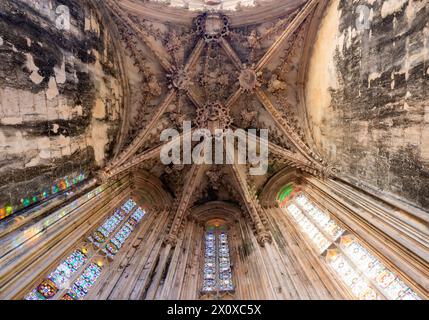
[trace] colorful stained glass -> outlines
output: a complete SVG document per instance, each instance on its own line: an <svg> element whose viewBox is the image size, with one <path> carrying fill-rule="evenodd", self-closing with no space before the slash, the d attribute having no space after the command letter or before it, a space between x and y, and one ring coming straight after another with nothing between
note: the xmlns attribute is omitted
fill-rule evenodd
<svg viewBox="0 0 429 320"><path fill-rule="evenodd" d="M137 208L135 212L132 214L132 218L138 223L144 216L145 215L145 211L143 210L139 207L140 208Z"/></svg>
<svg viewBox="0 0 429 320"><path fill-rule="evenodd" d="M359 299L380 299L384 298L391 299L409 299L413 300L420 299L417 294L384 265L351 235L344 235L345 231L329 215L318 208L303 194L299 194L292 199L286 206L282 206L297 224L299 228L306 234L311 241L318 248L319 253L323 253L326 249L332 245L335 249L327 250L326 258L328 263L350 290L353 295ZM321 229L329 238L329 240L322 234ZM339 244L333 242L340 238Z"/></svg>
<svg viewBox="0 0 429 320"><path fill-rule="evenodd" d="M51 274L38 285L36 289L30 292L25 298L27 300L42 300L49 299L53 298L59 289L66 288L69 284L71 278L87 260L86 256L81 250L76 250L71 254L62 262L58 266Z"/></svg>
<svg viewBox="0 0 429 320"><path fill-rule="evenodd" d="M103 224L95 231L92 234L89 238L89 240L98 246L103 243L110 235L120 224L130 212L137 204L130 198L120 209L116 210L114 214L105 220Z"/></svg>
<svg viewBox="0 0 429 320"><path fill-rule="evenodd" d="M67 293L63 295L60 300L76 300L76 298L70 294L68 293Z"/></svg>
<svg viewBox="0 0 429 320"><path fill-rule="evenodd" d="M401 299L408 291L414 295L410 295L410 298L419 299L417 295L401 280L396 275L383 265L383 263L370 253L367 249L363 247L355 237L351 235L346 235L341 238L340 245L349 258L353 261L360 271L362 271L367 277L373 281L387 298L392 300Z"/></svg>
<svg viewBox="0 0 429 320"><path fill-rule="evenodd" d="M348 286L355 297L362 300L374 300L379 298L379 297L376 291L368 282L364 277L357 272L349 262L345 259L343 254L339 252L335 249L336 250L328 250L327 259L329 264L339 276L342 281Z"/></svg>
<svg viewBox="0 0 429 320"><path fill-rule="evenodd" d="M226 232L220 230L214 229L206 232L205 237L205 247L204 268L202 292L206 293L213 292L220 292L233 291L234 289L232 278L232 274L229 250L228 237Z"/></svg>
<svg viewBox="0 0 429 320"><path fill-rule="evenodd" d="M74 273L76 273L81 266L88 260L86 256L81 250L76 250L68 257L50 274L48 278L52 280L59 289L64 288L68 286L70 279Z"/></svg>
<svg viewBox="0 0 429 320"><path fill-rule="evenodd" d="M0 220L5 218L11 215L14 211L13 205L7 204L2 208L0 208Z"/></svg>
<svg viewBox="0 0 429 320"><path fill-rule="evenodd" d="M118 253L120 249L131 234L134 229L135 225L139 223L145 214L145 213L139 206L123 226L119 230L109 242L108 242L103 250L108 256L112 258Z"/></svg>
<svg viewBox="0 0 429 320"><path fill-rule="evenodd" d="M216 247L216 237L214 232L207 232L205 235L205 258L204 271L203 286L202 291L207 292L211 292L216 290L216 251L215 253Z"/></svg>
<svg viewBox="0 0 429 320"><path fill-rule="evenodd" d="M102 268L95 263L91 263L73 284L72 287L66 294L67 298L64 295L62 299L66 300L66 299L70 300L70 298L74 300L80 299L84 297L88 293L89 289L93 286L99 277L101 273Z"/></svg>
<svg viewBox="0 0 429 320"><path fill-rule="evenodd" d="M76 179L76 182L70 183L70 177L65 177L53 183L52 185L45 188L41 191L39 190L36 195L33 193L23 198L18 202L13 204L7 204L2 208L0 208L0 220L5 218L20 210L21 210L39 202L39 201L47 199L50 195L54 195L61 191L66 190L73 185L79 183L85 179L85 174L79 174Z"/></svg>
<svg viewBox="0 0 429 320"><path fill-rule="evenodd" d="M100 275L101 271L101 266L91 261L91 257L87 256L86 250L76 250L56 267L57 268L35 289L26 295L24 299L31 300L44 300L53 298L58 293L59 289L70 288L61 298L63 300L75 300L83 298L94 284ZM127 202L110 217L104 221L90 237L91 241L96 242L96 241L103 242L113 233L117 230L115 234L102 250L112 258L119 250L128 238L137 224L141 221L145 214L145 211L139 207L133 212L131 211L136 207L136 203L130 198ZM96 196L103 189L98 189L89 193L88 198ZM73 283L73 280L81 269L85 269ZM128 216L128 218L125 223L121 225L122 221Z"/></svg>
<svg viewBox="0 0 429 320"><path fill-rule="evenodd" d="M280 190L277 196L277 200L281 207L285 206L288 201L298 192L298 188L292 184L287 184Z"/></svg>
<svg viewBox="0 0 429 320"><path fill-rule="evenodd" d="M330 246L332 242L327 239L318 229L302 212L295 204L290 204L287 208L286 212L288 212L298 225L301 230L305 233L318 250L319 254L323 252Z"/></svg>
<svg viewBox="0 0 429 320"><path fill-rule="evenodd" d="M58 289L53 281L49 279L44 279L39 285L37 288L37 292L41 295L46 299L50 299L55 296L55 295L58 291Z"/></svg>
<svg viewBox="0 0 429 320"><path fill-rule="evenodd" d="M307 197L302 194L297 197L296 201L301 207L313 220L316 224L330 236L332 241L336 240L343 234L345 230L338 225L335 220L331 219L329 215L321 210L315 206L309 201Z"/></svg>
<svg viewBox="0 0 429 320"><path fill-rule="evenodd" d="M232 281L232 276L230 258L229 252L228 237L225 232L221 232L218 236L218 255L219 287L219 291L230 291L234 289Z"/></svg>
<svg viewBox="0 0 429 320"><path fill-rule="evenodd" d="M36 290L38 289L34 289L34 290L27 294L24 298L26 300L45 300L47 299Z"/></svg>
<svg viewBox="0 0 429 320"><path fill-rule="evenodd" d="M37 288L33 290L24 297L25 300L45 300L52 299L58 291L58 289L53 281L49 279L44 279L37 287Z"/></svg>
<svg viewBox="0 0 429 320"><path fill-rule="evenodd" d="M31 203L30 199L28 198L23 198L25 199L21 199L21 204L25 207L29 206Z"/></svg>
<svg viewBox="0 0 429 320"><path fill-rule="evenodd" d="M0 220L6 218L6 209L4 208L0 208Z"/></svg>

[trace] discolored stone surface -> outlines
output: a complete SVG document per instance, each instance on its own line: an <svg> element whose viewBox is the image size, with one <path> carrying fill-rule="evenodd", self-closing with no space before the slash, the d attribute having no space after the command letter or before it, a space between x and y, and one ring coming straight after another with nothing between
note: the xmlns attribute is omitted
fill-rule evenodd
<svg viewBox="0 0 429 320"><path fill-rule="evenodd" d="M72 0L55 1L5 0L0 2L0 196L0 209L6 203L17 204L23 198L31 196L42 188L48 187L57 179L76 172L86 172L88 177L93 170L103 165L110 156L120 125L123 92L116 55L111 44L110 34L94 10L80 1ZM63 12L59 6L66 6L70 14L70 29L63 23Z"/></svg>
<svg viewBox="0 0 429 320"><path fill-rule="evenodd" d="M429 21L428 7L426 1L365 1L353 2L340 0L332 2L324 17L310 63L306 93L308 113L313 136L319 149L342 169L342 176L357 185L369 187L402 199L424 209L429 209ZM361 11L367 20L358 20Z"/></svg>

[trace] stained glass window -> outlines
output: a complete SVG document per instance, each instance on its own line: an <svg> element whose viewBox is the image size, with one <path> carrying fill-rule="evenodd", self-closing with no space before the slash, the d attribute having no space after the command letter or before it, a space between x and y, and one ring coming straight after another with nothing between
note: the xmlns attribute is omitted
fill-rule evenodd
<svg viewBox="0 0 429 320"><path fill-rule="evenodd" d="M354 296L362 300L373 300L381 298L376 291L364 277L358 272L355 269L347 260L343 254L338 251L339 250L333 249L335 250L328 250L327 256L327 260L329 264L333 269L338 274L340 278L351 290Z"/></svg>
<svg viewBox="0 0 429 320"><path fill-rule="evenodd" d="M75 300L83 298L87 294L89 290L95 283L99 277L102 269L101 265L95 263L91 263L78 278L73 284L71 288L62 298L62 300L71 300L71 299Z"/></svg>
<svg viewBox="0 0 429 320"><path fill-rule="evenodd" d="M131 234L134 228L140 221L143 217L145 213L141 208L138 208L131 216L127 221L114 236L106 245L102 252L106 253L109 257L113 258L118 252L127 239Z"/></svg>
<svg viewBox="0 0 429 320"><path fill-rule="evenodd" d="M302 193L296 199L296 201L300 206L308 215L330 238L330 239L334 241L338 239L340 235L344 233L344 230L332 219L331 219L329 215L322 211L311 203Z"/></svg>
<svg viewBox="0 0 429 320"><path fill-rule="evenodd" d="M14 244L16 247L29 240L33 237L37 235L45 230L64 217L72 213L78 206L82 206L92 199L100 194L105 191L105 186L102 185L93 190L89 192L85 195L77 199L63 207L57 210L48 216L36 222L29 228L19 235L14 238ZM42 205L35 207L30 210L40 210Z"/></svg>
<svg viewBox="0 0 429 320"><path fill-rule="evenodd" d="M205 235L205 255L204 272L203 287L203 291L210 292L216 290L216 236L214 232L207 232Z"/></svg>
<svg viewBox="0 0 429 320"><path fill-rule="evenodd" d="M416 293L411 289L378 259L359 243L353 235L346 235L341 238L340 245L356 266L362 272L377 285L379 289L388 299L397 300L409 299L414 300L419 299Z"/></svg>
<svg viewBox="0 0 429 320"><path fill-rule="evenodd" d="M100 247L100 244L104 243L109 236L119 225L123 221L127 215L137 204L130 198L120 209L116 210L114 214L104 221L104 223L95 231L92 234L88 239L96 245Z"/></svg>
<svg viewBox="0 0 429 320"><path fill-rule="evenodd" d="M302 231L317 250L319 254L326 254L326 262L339 278L349 289L352 295L358 299L367 300L381 299L402 300L408 299L413 300L421 298L410 288L394 273L372 254L351 234L346 234L345 230L328 214L317 207L303 194L298 194L291 199L286 205L284 202L279 202L281 206L297 225L298 228Z"/></svg>
<svg viewBox="0 0 429 320"><path fill-rule="evenodd" d="M295 204L291 204L287 207L287 211L293 219L298 225L302 232L306 234L318 251L320 253L324 252L331 244L331 243L317 228L302 212Z"/></svg>
<svg viewBox="0 0 429 320"><path fill-rule="evenodd" d="M231 264L227 231L223 228L219 226L209 226L204 237L205 242L204 265L202 293L232 292L234 289L232 278Z"/></svg>
<svg viewBox="0 0 429 320"><path fill-rule="evenodd" d="M221 232L218 236L218 264L219 280L218 278L219 286L219 291L230 291L234 289L232 281L232 277L230 257L229 251L228 238L226 232Z"/></svg>
<svg viewBox="0 0 429 320"><path fill-rule="evenodd" d="M281 207L284 207L300 190L299 186L294 185L293 183L289 183L289 184L284 185L280 190L277 195L277 200Z"/></svg>
<svg viewBox="0 0 429 320"><path fill-rule="evenodd" d="M72 275L78 271L81 266L86 262L87 258L85 254L81 250L76 250L50 274L49 278L54 282L56 286L60 289L67 287L69 285L69 281Z"/></svg>
<svg viewBox="0 0 429 320"><path fill-rule="evenodd" d="M72 254L67 257L49 276L40 283L38 287L29 293L25 298L27 300L44 300L53 298L58 291L59 290L68 286L71 278L85 263L87 261L87 257L85 253L81 250L75 250Z"/></svg>
<svg viewBox="0 0 429 320"><path fill-rule="evenodd" d="M111 258L115 256L134 230L137 224L141 221L146 212L138 206L134 200L129 199L97 228L88 239L99 248L89 255L86 249L82 249L76 250L60 263L55 270L50 273L37 287L25 296L25 300L41 300L54 299L60 297L64 300L72 300L81 299L86 296L89 291L94 285L101 273L102 269L102 264L99 259L95 262L94 253L104 254ZM102 245L107 242L103 247Z"/></svg>

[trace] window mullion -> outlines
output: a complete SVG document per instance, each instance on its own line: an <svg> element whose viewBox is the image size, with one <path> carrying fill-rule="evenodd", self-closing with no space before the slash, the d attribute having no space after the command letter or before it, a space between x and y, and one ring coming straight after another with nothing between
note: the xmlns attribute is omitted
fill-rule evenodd
<svg viewBox="0 0 429 320"><path fill-rule="evenodd" d="M295 198L294 199L294 204L300 209L304 216L305 216L314 224L321 234L331 242L331 244L335 242L335 239L325 231L315 219L297 202ZM326 251L326 250L327 249L323 250Z"/></svg>
<svg viewBox="0 0 429 320"><path fill-rule="evenodd" d="M218 298L220 295L219 285L220 281L219 276L219 257L218 236L218 232L216 229L214 233L215 244L214 249L215 247L215 296Z"/></svg>
<svg viewBox="0 0 429 320"><path fill-rule="evenodd" d="M344 229L337 239L336 239L325 231L318 221L315 220L307 211L297 200L297 195L292 200L292 201L302 213L317 229L325 238L329 240L331 244L330 247L333 246L338 250L354 271L368 283L377 293L381 298L386 299L385 295L376 284L360 270L344 250L338 245L336 241L341 238L345 231ZM318 210L321 210L312 204L310 200L306 199ZM336 221L332 219L329 214L326 215L336 223ZM350 291L352 290L346 284L347 289ZM328 248L319 254L322 255ZM356 295L351 292L354 297ZM332 266L327 265L332 269ZM333 272L337 273L334 269Z"/></svg>
<svg viewBox="0 0 429 320"><path fill-rule="evenodd" d="M349 256L350 255L346 252L344 250L337 242L333 242L334 245L344 257L347 262L351 265L355 272L356 272L367 281L382 299L387 300L387 299L385 295L378 285L373 282L372 279L367 276L354 262Z"/></svg>
<svg viewBox="0 0 429 320"><path fill-rule="evenodd" d="M304 215L317 226L320 232L328 239L332 242L334 242L339 239L346 230L339 224L338 224L336 220L332 218L331 214L327 213L314 204L310 199L303 195L312 206L317 210L321 212L327 216L328 218L334 222L336 226L342 230L338 235L336 238L328 233L322 225L304 208L304 207L296 200L299 195L294 198L294 202L297 207L300 208Z"/></svg>
<svg viewBox="0 0 429 320"><path fill-rule="evenodd" d="M310 222L328 242L329 244L323 250L322 252L320 248L318 248L315 242L315 239L312 239L308 233L303 230L299 230L303 227L300 226L298 221L294 218L290 212L288 212L289 217L293 222L295 226L302 235L304 236L308 243L319 255L326 251L332 243L332 241L328 238L321 232L320 231L319 227L314 222L310 220L300 207L297 206L303 216L310 221ZM296 204L293 199L292 201L294 205L295 204L296 206ZM288 211L290 209L286 208L284 210Z"/></svg>
<svg viewBox="0 0 429 320"><path fill-rule="evenodd" d="M218 225L212 226L208 225L208 229L205 233L204 267L203 272L203 285L201 291L200 291L202 295L208 294L209 295L213 295L216 299L220 299L225 293L230 293L234 291L234 287L232 281L232 275L228 236L228 233L222 229L222 225ZM209 248L209 247L213 249L213 253Z"/></svg>
<svg viewBox="0 0 429 320"><path fill-rule="evenodd" d="M345 231L348 231L348 226L343 223L345 222L343 222L324 205L319 202L321 201L319 201L310 195L306 195L307 199L315 206L324 212L341 228ZM335 241L339 239L345 233L343 232Z"/></svg>
<svg viewBox="0 0 429 320"><path fill-rule="evenodd" d="M372 257L374 265L370 268L364 266L360 266L356 263L358 268L365 274L370 274L373 272L372 268L376 268L377 271L376 265L380 266L377 273L378 276L380 270L385 270L391 274L394 278L385 288L376 280L377 276L368 275L367 277L375 284L388 300L390 296L389 289L394 283L398 284L398 282L402 283L401 288L403 289L404 293L409 290L416 296L418 296L396 273L391 271L391 269L385 265L381 259L358 240L356 236L350 233L341 238L341 244L344 237L348 237L351 239L352 243L359 247L364 251L366 256ZM351 252L347 253L353 261ZM347 252L346 248L342 247L343 251ZM342 244L339 245L342 246Z"/></svg>
<svg viewBox="0 0 429 320"><path fill-rule="evenodd" d="M93 244L96 250L96 252L104 254L101 251L105 246L115 235L137 209L138 207L136 203L134 206L124 217L118 224L109 234L103 241L103 242L98 243L95 241L90 239L93 239L92 235L90 235L88 240ZM121 208L115 210L115 213L111 214L108 219L110 219L116 212L116 210L122 210L123 207L127 201L120 207ZM102 226L101 224L98 228L93 231L93 233L97 231ZM104 225L104 223L107 219L103 222Z"/></svg>
<svg viewBox="0 0 429 320"><path fill-rule="evenodd" d="M351 266L356 273L368 282L379 295L385 299L384 295L376 285L361 271L349 257L345 251L336 243L336 240L340 239L342 234L344 234L345 230L343 230L340 236L335 240L331 235L327 233L324 229L307 211L303 206L296 201L296 197L294 197L293 201L296 206L300 209L304 216L306 216L316 227L331 243L331 245L335 246L344 257L345 259ZM328 248L321 253L322 255ZM332 218L328 215L331 220ZM352 292L350 293L355 296ZM321 209L315 207L319 210ZM347 289L350 291L350 288Z"/></svg>
<svg viewBox="0 0 429 320"><path fill-rule="evenodd" d="M92 251L87 257L87 259L85 263L70 277L69 282L69 286L66 287L58 290L57 293L49 300L58 300L69 288L74 282L83 272L87 267L90 262L96 254L96 251Z"/></svg>
<svg viewBox="0 0 429 320"><path fill-rule="evenodd" d="M375 281L366 275L364 271L356 265L352 258L350 258L349 253L344 250L337 242L344 236L347 231L342 228L343 230L339 237L335 239L325 231L322 227L305 209L301 204L296 201L296 196L293 201L297 207L300 208L304 215L306 215L309 220L316 225L321 233L330 240L331 240L333 244L343 255L347 261L359 275L363 277L376 291L382 298L387 299L385 292ZM329 217L329 218L337 223L336 219L333 219L331 215L325 212ZM310 203L319 210L321 210L317 206L313 204L311 200L307 198Z"/></svg>
<svg viewBox="0 0 429 320"><path fill-rule="evenodd" d="M109 242L116 237L116 235L121 229L128 221L134 213L138 210L139 206L137 205L135 205L135 206L117 227L107 239L104 243L104 246L99 248L98 252L101 254L105 255L107 257L111 260L113 260L113 258L109 256L110 255L106 252L104 250ZM133 229L130 231L132 232L135 230ZM118 251L120 249L119 247Z"/></svg>
<svg viewBox="0 0 429 320"><path fill-rule="evenodd" d="M107 243L111 240L125 223L138 208L136 203L129 212L123 219L115 228L103 242L98 245L98 246L94 244L92 247L95 249L91 256L92 257L88 257L87 261L74 275L70 280L70 287L59 290L53 298L55 300L62 297L71 287L74 283L92 263L97 263L93 261L96 256L107 256L103 251L103 249ZM123 206L128 200L120 207L120 211ZM112 216L114 215L110 215L109 218ZM99 227L93 231L97 230L100 226Z"/></svg>

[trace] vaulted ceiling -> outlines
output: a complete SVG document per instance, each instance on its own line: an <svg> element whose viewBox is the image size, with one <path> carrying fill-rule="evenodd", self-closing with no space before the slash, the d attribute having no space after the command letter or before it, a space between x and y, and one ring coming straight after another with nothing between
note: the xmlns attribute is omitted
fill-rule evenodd
<svg viewBox="0 0 429 320"><path fill-rule="evenodd" d="M104 180L132 170L145 170L160 178L176 200L174 210L176 216L181 217L188 208L196 204L217 200L236 202L255 219L259 219L256 192L271 175L288 166L319 176L332 176L332 168L313 150L310 137L306 134L306 122L302 94L307 58L320 17L326 2L314 0L276 2L283 10L269 6L267 10L237 12L212 10L196 12L178 9L172 10L164 7L157 11L153 4L148 4L141 1L121 1L107 0L104 9L113 29L117 30L119 43L123 50L125 74L128 78L129 90L123 126L114 157L99 176ZM269 170L265 176L249 176L245 165L162 165L159 155L163 145L159 138L161 130L174 128L181 132L183 120L191 121L193 129L202 127L256 129L269 129ZM241 14L248 19L236 18Z"/></svg>
<svg viewBox="0 0 429 320"><path fill-rule="evenodd" d="M302 84L311 40L326 2L314 0L297 2L279 17L277 11L269 10L266 14L253 17L248 24L234 24L233 13L215 10L196 12L183 11L183 19L164 8L156 13L151 5L140 1L120 1L108 0L105 5L106 13L118 33L119 42L124 53L124 63L129 85L129 97L120 139L113 159L104 169L100 176L102 180L112 178L122 173L137 170L145 170L159 177L175 199L173 233L187 209L194 205L217 200L234 202L241 206L263 230L258 213L257 191L271 175L289 166L314 175L327 176L332 175L332 168L312 150L311 141L305 133L305 120L301 98ZM181 133L183 120L192 121L192 128L228 129L269 129L269 169L265 176L248 176L246 165L163 165L159 157L162 146L159 137L162 130L173 127Z"/></svg>

